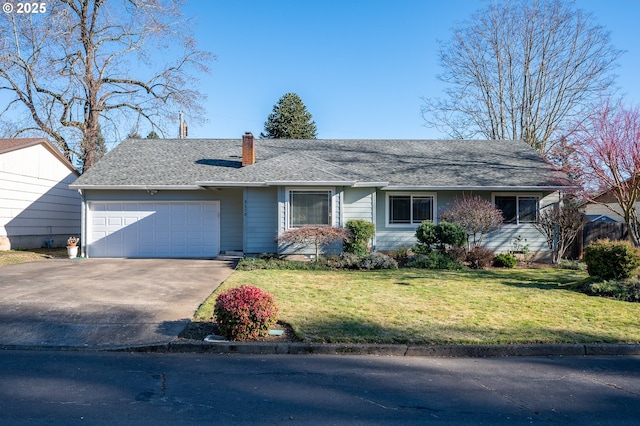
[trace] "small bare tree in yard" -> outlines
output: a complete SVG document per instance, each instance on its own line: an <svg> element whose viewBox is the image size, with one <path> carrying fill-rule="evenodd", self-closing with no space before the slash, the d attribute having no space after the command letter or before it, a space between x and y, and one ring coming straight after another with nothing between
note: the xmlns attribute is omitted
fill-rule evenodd
<svg viewBox="0 0 640 426"><path fill-rule="evenodd" d="M597 196L604 192L610 194L616 202L613 203L601 203L613 212L622 216L628 227L631 240L635 246L640 246L640 222L636 205L640 197L640 109L636 106L626 107L619 101L615 102L609 99L603 99L582 122L578 124L577 129L566 138L572 149L570 159L580 172L580 179L583 186L585 199L595 203L600 203Z"/></svg>
<svg viewBox="0 0 640 426"><path fill-rule="evenodd" d="M435 127L456 139L487 138L509 140L522 139L543 154L548 152L560 132L566 130L571 121L582 114L594 98L611 87L614 81L613 71L622 52L611 47L609 33L595 23L591 15L575 8L573 1L559 0L501 0L489 2L470 19L454 29L452 38L440 46L439 58L444 72L437 77L447 85L444 98L427 98L422 112L427 125Z"/></svg>
<svg viewBox="0 0 640 426"><path fill-rule="evenodd" d="M320 250L320 246L334 242L350 238L351 234L346 228L342 228L329 226L304 226L302 227L290 229L286 231L277 238L279 242L291 244L314 244L315 248L315 261L319 260Z"/></svg>
<svg viewBox="0 0 640 426"><path fill-rule="evenodd" d="M503 222L502 212L495 207L490 201L485 200L478 196L468 197L463 195L463 198L457 200L445 211L441 214L440 219L449 222L457 224L464 228L467 234L467 243L476 247L480 246L485 235L494 230L500 228Z"/></svg>
<svg viewBox="0 0 640 426"><path fill-rule="evenodd" d="M548 246L552 251L552 261L555 265L563 258L567 250L571 245L580 231L581 231L585 221L585 215L574 206L564 205L553 205L540 212L537 222L533 224L545 237Z"/></svg>
<svg viewBox="0 0 640 426"><path fill-rule="evenodd" d="M114 141L120 138L117 129L128 128L133 122L144 121L153 129L163 133L178 111L199 111L203 95L196 90L195 72L206 72L210 54L198 50L190 34L191 24L182 16L180 0L52 0L38 3L40 14L5 14L0 21L0 97L5 102L1 107L0 117L6 114L21 118L20 122L12 125L12 135L48 135L68 159L78 158L84 172L96 162L99 128Z"/></svg>

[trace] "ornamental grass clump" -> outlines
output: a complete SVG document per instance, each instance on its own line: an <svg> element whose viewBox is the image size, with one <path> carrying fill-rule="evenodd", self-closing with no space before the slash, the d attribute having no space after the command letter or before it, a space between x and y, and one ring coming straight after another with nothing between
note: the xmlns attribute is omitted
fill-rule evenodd
<svg viewBox="0 0 640 426"><path fill-rule="evenodd" d="M272 295L257 287L244 285L225 291L217 296L214 308L214 314L221 333L229 340L243 341L248 340L254 340L268 335L270 327L276 323L278 314L278 308Z"/></svg>

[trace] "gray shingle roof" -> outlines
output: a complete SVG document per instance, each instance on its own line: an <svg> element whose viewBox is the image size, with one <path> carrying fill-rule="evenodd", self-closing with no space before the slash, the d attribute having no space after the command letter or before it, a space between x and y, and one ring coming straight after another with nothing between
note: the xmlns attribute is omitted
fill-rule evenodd
<svg viewBox="0 0 640 426"><path fill-rule="evenodd" d="M558 189L572 185L564 174L556 170L523 141L418 140L256 140L256 164L241 168L241 139L209 139L133 140L129 139L122 142L72 185L78 188L150 188L157 187L196 188L200 186L230 186L321 183L325 184L431 188L435 189L496 188L537 188Z"/></svg>

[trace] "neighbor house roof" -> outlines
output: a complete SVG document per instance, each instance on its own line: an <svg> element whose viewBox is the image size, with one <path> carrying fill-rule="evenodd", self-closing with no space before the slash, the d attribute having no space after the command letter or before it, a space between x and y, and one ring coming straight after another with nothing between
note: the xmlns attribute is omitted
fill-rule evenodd
<svg viewBox="0 0 640 426"><path fill-rule="evenodd" d="M63 156L61 152L46 139L42 138L0 138L0 154L2 154L33 146L40 145L44 147L69 169L74 172L77 173L75 168L67 158Z"/></svg>
<svg viewBox="0 0 640 426"><path fill-rule="evenodd" d="M393 189L455 190L460 189L513 190L551 190L564 189L571 186L567 176L553 167L526 143L519 141L424 140L255 140L256 164L242 167L242 141L238 139L197 139L151 140L129 139L122 142L75 182L71 187L103 189L199 189L204 187L300 185L372 186Z"/></svg>

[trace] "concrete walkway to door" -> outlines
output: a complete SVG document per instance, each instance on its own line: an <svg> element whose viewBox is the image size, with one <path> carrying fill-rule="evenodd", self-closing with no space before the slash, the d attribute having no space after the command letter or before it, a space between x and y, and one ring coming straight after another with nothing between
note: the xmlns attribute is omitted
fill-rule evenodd
<svg viewBox="0 0 640 426"><path fill-rule="evenodd" d="M163 259L52 259L0 267L0 347L34 347L103 349L160 344L172 342L188 323L197 308L233 271L233 263L224 261Z"/></svg>

